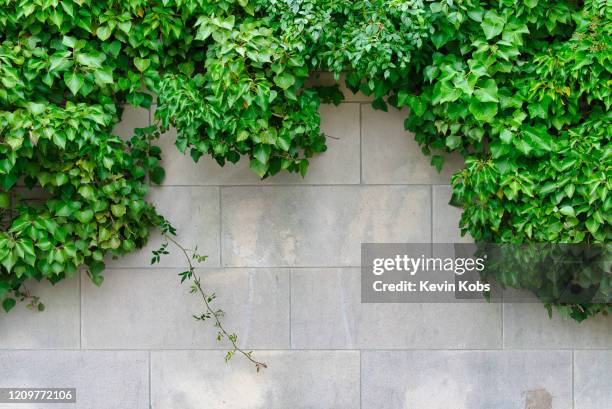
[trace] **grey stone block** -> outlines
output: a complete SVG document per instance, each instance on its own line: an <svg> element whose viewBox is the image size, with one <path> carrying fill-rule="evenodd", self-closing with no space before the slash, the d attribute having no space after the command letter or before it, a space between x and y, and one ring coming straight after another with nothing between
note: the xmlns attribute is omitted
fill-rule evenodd
<svg viewBox="0 0 612 409"><path fill-rule="evenodd" d="M215 267L220 265L219 240L219 189L215 187L151 187L147 200L156 206L157 211L166 218L177 230L177 240L187 248L193 248L197 246L201 254L208 255L207 267ZM133 252L121 258L114 260L107 258L107 268L134 268L151 266L152 251L158 249L163 241L158 232L152 230L148 244L142 249ZM178 248L171 244L168 248L170 254L163 256L156 267L187 267L187 261Z"/></svg>
<svg viewBox="0 0 612 409"><path fill-rule="evenodd" d="M314 186L284 187L230 187L222 189L222 241L224 266L358 266L360 262L360 243L365 242L430 242L430 187L414 186L371 186L367 187L335 186Z"/></svg>
<svg viewBox="0 0 612 409"><path fill-rule="evenodd" d="M561 317L558 312L553 310L553 319L549 318L547 311L539 301L535 299L533 303L517 303L504 305L504 347L510 348L548 349L553 348L573 348L578 349L587 348L612 348L612 318L600 316L578 323L568 318Z"/></svg>
<svg viewBox="0 0 612 409"><path fill-rule="evenodd" d="M201 296L189 294L190 286L186 283L181 286L178 269L142 269L138 270L115 270L107 272L104 285L99 288L88 282L83 284L82 317L82 344L84 348L119 349L136 349L229 348L227 341L217 342L213 320L198 322L192 317L206 312ZM225 313L222 321L227 330L237 334L240 347L248 348L287 348L289 344L289 272L285 270L243 269L236 270L204 269L200 273L205 291L216 294L218 298L210 304L216 309L222 309Z"/></svg>
<svg viewBox="0 0 612 409"><path fill-rule="evenodd" d="M447 185L436 185L432 187L433 189L433 243L474 243L469 233L462 237L459 226L459 222L462 214L462 209L450 205L449 202L451 198L452 192L451 186Z"/></svg>
<svg viewBox="0 0 612 409"><path fill-rule="evenodd" d="M609 350L605 351L576 351L574 357L574 383L575 409L595 409L612 408L612 351Z"/></svg>
<svg viewBox="0 0 612 409"><path fill-rule="evenodd" d="M501 347L501 304L421 304L410 303L400 304L361 304L360 299L360 269L342 269L293 269L291 283L292 289L292 347L300 349L391 349L412 348L435 349L489 349Z"/></svg>
<svg viewBox="0 0 612 409"><path fill-rule="evenodd" d="M207 155L202 156L197 163L194 163L188 152L184 155L179 152L175 145L176 131L174 128L160 137L159 145L162 149L162 165L166 171L165 185L234 185L257 184L358 184L360 180L360 165L359 104L341 104L340 106L322 105L319 110L322 122L321 131L330 136L327 140L328 150L310 159L309 171L304 179L298 174L282 172L272 177L262 180L250 170L248 157L244 157L236 164L227 163L224 167L220 167L215 160Z"/></svg>
<svg viewBox="0 0 612 409"><path fill-rule="evenodd" d="M18 303L9 314L0 313L0 349L47 349L78 348L80 327L79 316L80 307L79 302L79 277L64 279L54 286L47 281L38 282L34 280L27 281L25 285L31 295L38 296L46 308L43 312L34 311L26 308L25 303Z"/></svg>
<svg viewBox="0 0 612 409"><path fill-rule="evenodd" d="M361 113L362 129L362 152L363 182L367 184L449 184L451 174L462 167L463 161L459 154L447 155L444 167L440 174L430 163L431 158L423 154L413 135L404 129L404 121L408 115L408 109L399 110L390 108L388 112L376 110L369 105L363 104Z"/></svg>
<svg viewBox="0 0 612 409"><path fill-rule="evenodd" d="M572 351L382 351L363 351L362 356L362 409L405 409L553 409L572 409Z"/></svg>
<svg viewBox="0 0 612 409"><path fill-rule="evenodd" d="M126 105L123 112L120 122L114 126L112 133L119 136L127 141L133 136L135 128L142 128L147 127L150 123L150 114L148 109Z"/></svg>
<svg viewBox="0 0 612 409"><path fill-rule="evenodd" d="M359 351L254 351L254 357L268 364L268 368L258 373L244 358L236 356L226 365L223 351L157 351L152 353L152 407L161 409L170 408L192 409L211 408L244 409L312 409L317 408L354 409L359 407Z"/></svg>
<svg viewBox="0 0 612 409"><path fill-rule="evenodd" d="M76 404L0 404L0 409L46 409L50 408L57 409L144 409L149 408L149 387L148 368L149 364L147 352L104 351L0 351L0 387L65 388L76 388Z"/></svg>

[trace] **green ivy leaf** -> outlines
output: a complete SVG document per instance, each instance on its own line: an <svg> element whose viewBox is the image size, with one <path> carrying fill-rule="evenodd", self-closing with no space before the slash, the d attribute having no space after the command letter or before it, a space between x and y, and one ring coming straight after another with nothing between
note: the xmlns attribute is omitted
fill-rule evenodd
<svg viewBox="0 0 612 409"><path fill-rule="evenodd" d="M165 177L165 170L161 167L157 166L150 172L151 181L159 186L163 181Z"/></svg>
<svg viewBox="0 0 612 409"><path fill-rule="evenodd" d="M96 200L96 194L94 188L90 185L83 185L79 187L78 192L82 197L89 201L93 201Z"/></svg>
<svg viewBox="0 0 612 409"><path fill-rule="evenodd" d="M84 84L84 79L82 75L78 73L72 72L66 72L64 75L64 81L70 90L73 95L77 95L77 94Z"/></svg>
<svg viewBox="0 0 612 409"><path fill-rule="evenodd" d="M256 159L251 159L250 164L250 169L256 173L260 178L263 178L266 174L267 173L269 164L267 163L263 163L260 161Z"/></svg>
<svg viewBox="0 0 612 409"><path fill-rule="evenodd" d="M594 235L598 232L600 225L594 218L589 218L585 223L586 226L589 232Z"/></svg>
<svg viewBox="0 0 612 409"><path fill-rule="evenodd" d="M111 211L114 216L120 218L124 216L126 212L126 206L118 204L114 204L112 205L111 206Z"/></svg>
<svg viewBox="0 0 612 409"><path fill-rule="evenodd" d="M93 218L94 214L93 210L89 209L87 209L80 211L76 212L76 217L78 221L85 224L85 223L89 223Z"/></svg>
<svg viewBox="0 0 612 409"><path fill-rule="evenodd" d="M469 110L474 116L478 120L484 122L488 122L492 120L496 115L498 111L498 104L494 102L481 102L474 98L469 102Z"/></svg>
<svg viewBox="0 0 612 409"><path fill-rule="evenodd" d="M460 98L462 94L461 89L454 87L450 82L446 81L441 81L436 84L434 89L432 103L435 104L441 104L449 102L453 102Z"/></svg>
<svg viewBox="0 0 612 409"><path fill-rule="evenodd" d="M106 55L102 53L98 52L91 52L89 53L78 53L76 59L79 64L92 68L101 68L103 63L106 59Z"/></svg>
<svg viewBox="0 0 612 409"><path fill-rule="evenodd" d="M559 211L561 212L560 213L566 216L573 217L575 217L575 211L573 207L568 205L561 207Z"/></svg>
<svg viewBox="0 0 612 409"><path fill-rule="evenodd" d="M544 127L525 126L523 129L523 133L525 142L528 143L531 148L536 149L547 151L552 151L554 142L551 135L547 131Z"/></svg>
<svg viewBox="0 0 612 409"><path fill-rule="evenodd" d="M58 28L61 28L63 23L63 14L59 9L55 8L54 8L49 15L50 21L54 23Z"/></svg>
<svg viewBox="0 0 612 409"><path fill-rule="evenodd" d="M196 23L196 27L198 27L196 34L195 39L203 41L207 39L212 33L214 28L210 23L210 18L207 16L200 16Z"/></svg>
<svg viewBox="0 0 612 409"><path fill-rule="evenodd" d="M476 98L481 102L499 102L498 93L498 89L496 84L494 80L488 79L483 83L482 87L475 90L474 94Z"/></svg>
<svg viewBox="0 0 612 409"><path fill-rule="evenodd" d="M2 306L5 312L7 313L14 308L16 304L16 300L12 298L7 298L3 300Z"/></svg>
<svg viewBox="0 0 612 409"><path fill-rule="evenodd" d="M274 83L281 88L281 89L286 90L295 84L295 77L289 73L285 72L282 73L274 77Z"/></svg>
<svg viewBox="0 0 612 409"><path fill-rule="evenodd" d="M112 84L113 82L113 71L111 67L107 67L94 71L95 80L97 85L102 86L106 84Z"/></svg>
<svg viewBox="0 0 612 409"><path fill-rule="evenodd" d="M149 67L151 63L150 59L145 59L137 57L134 60L134 64L139 71L142 72L146 71Z"/></svg>
<svg viewBox="0 0 612 409"><path fill-rule="evenodd" d="M236 141L239 142L247 140L249 137L250 136L248 131L243 130L243 131L238 132Z"/></svg>
<svg viewBox="0 0 612 409"><path fill-rule="evenodd" d="M69 182L69 177L66 173L60 172L61 173L57 173L55 177L55 183L57 186L61 186Z"/></svg>
<svg viewBox="0 0 612 409"><path fill-rule="evenodd" d="M260 144L255 147L253 151L253 157L263 164L267 164L269 160L271 149L269 145Z"/></svg>
<svg viewBox="0 0 612 409"><path fill-rule="evenodd" d="M77 40L75 37L69 36L63 36L62 40L62 44L69 48L75 48L76 44L77 44Z"/></svg>
<svg viewBox="0 0 612 409"><path fill-rule="evenodd" d="M462 145L461 144L461 140L460 136L455 134L452 134L446 137L446 146L450 149L452 150L457 148Z"/></svg>
<svg viewBox="0 0 612 409"><path fill-rule="evenodd" d="M98 287L99 287L103 284L104 280L104 277L101 275L93 275L91 276L90 277L91 281Z"/></svg>
<svg viewBox="0 0 612 409"><path fill-rule="evenodd" d="M112 29L105 25L97 28L96 33L97 36L100 40L105 41L111 36L112 30Z"/></svg>
<svg viewBox="0 0 612 409"><path fill-rule="evenodd" d="M504 144L511 144L513 139L513 135L512 131L506 128L502 130L500 134L500 138Z"/></svg>
<svg viewBox="0 0 612 409"><path fill-rule="evenodd" d="M26 104L28 110L34 114L38 115L43 113L44 112L47 105L46 103L40 103L30 102Z"/></svg>
<svg viewBox="0 0 612 409"><path fill-rule="evenodd" d="M419 116L419 117L424 115L426 111L427 107L423 100L418 96L412 95L410 95L406 97L406 103L407 101L409 108L410 106L411 114L414 115Z"/></svg>
<svg viewBox="0 0 612 409"><path fill-rule="evenodd" d="M17 263L18 259L17 255L15 251L9 251L2 260L1 263L3 265L7 272L11 272L15 264Z"/></svg>
<svg viewBox="0 0 612 409"><path fill-rule="evenodd" d="M105 268L105 263L101 261L95 261L91 263L90 262L89 268L90 274L94 276L96 276L100 274Z"/></svg>
<svg viewBox="0 0 612 409"><path fill-rule="evenodd" d="M129 35L132 25L131 21L122 21L117 24L117 27L124 33Z"/></svg>
<svg viewBox="0 0 612 409"><path fill-rule="evenodd" d="M119 56L122 46L120 42L116 40L110 43L105 43L103 46L106 53L111 55L115 57Z"/></svg>
<svg viewBox="0 0 612 409"><path fill-rule="evenodd" d="M431 159L431 165L435 167L438 172L441 172L442 169L445 161L444 157L439 155L433 155Z"/></svg>
<svg viewBox="0 0 612 409"><path fill-rule="evenodd" d="M57 132L53 134L53 143L62 149L66 149L66 135L61 132Z"/></svg>
<svg viewBox="0 0 612 409"><path fill-rule="evenodd" d="M491 39L496 36L502 33L506 22L506 18L497 14L494 10L488 10L484 15L483 20L481 25L487 40Z"/></svg>
<svg viewBox="0 0 612 409"><path fill-rule="evenodd" d="M299 164L299 171L301 176L304 178L308 170L309 165L309 161L306 159L302 159Z"/></svg>

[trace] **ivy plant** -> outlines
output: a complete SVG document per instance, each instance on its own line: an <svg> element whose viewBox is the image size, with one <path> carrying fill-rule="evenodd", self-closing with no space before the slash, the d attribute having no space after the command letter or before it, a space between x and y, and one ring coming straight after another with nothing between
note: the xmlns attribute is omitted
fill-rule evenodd
<svg viewBox="0 0 612 409"><path fill-rule="evenodd" d="M419 1L290 1L223 1L207 3L192 24L195 29L192 45L197 52L197 63L185 65L184 69L163 75L158 97L157 116L163 129L174 125L178 130L177 146L181 152L188 151L196 162L204 154L211 155L222 166L228 161L234 163L244 156L248 157L251 169L261 177L268 177L282 170L304 174L308 168L308 157L326 150L325 139L319 128L320 120L317 110L322 99L338 101L338 94L326 89L303 87L311 71L330 70L338 74L349 69L348 86L376 97L375 107L387 108L383 97L423 64L422 57L414 59L411 51L420 48L429 31L424 4Z"/></svg>
<svg viewBox="0 0 612 409"><path fill-rule="evenodd" d="M295 128L293 99L310 98L312 102L330 95L302 87L308 71L345 72L348 88L374 96L375 108L410 106L411 112L405 123L438 169L444 166L442 152L460 151L466 158L464 169L453 176L453 203L464 208L460 228L479 242L533 242L604 243L610 241L611 202L610 119L610 61L611 7L604 1L546 3L539 1L374 1L276 0L262 2L218 2L196 21L196 45L205 48L207 55L202 74L165 77L160 99L160 117L164 126L176 125L179 133L177 144L182 151L189 146L194 159L207 152L221 163L249 155L252 169L264 178L282 169L298 171L297 159L325 150L319 138L314 149L300 137L279 138L288 120L292 130L306 130L319 136L317 112L305 109L298 113L306 127ZM609 309L609 305L567 305L561 310L579 321ZM582 286L598 285L605 295L610 290L600 276L578 278ZM285 71L291 76L284 94L275 79ZM250 110L257 94L265 94L254 117ZM267 39L259 38L262 28L266 27ZM266 136L272 128L272 137L261 138L262 126ZM501 283L518 283L516 276Z"/></svg>
<svg viewBox="0 0 612 409"><path fill-rule="evenodd" d="M28 279L47 280L54 284L84 268L96 286L103 283L104 258L121 256L146 244L151 227L159 229L163 236L175 243L174 230L145 198L150 183L160 183L165 173L159 165L161 150L152 143L161 134L156 126L135 130L133 138L123 139L112 133L126 104L148 108L160 86L160 73L185 72L205 55L190 46L196 29L185 28L188 19L206 10L206 1L155 2L140 0L119 1L0 0L0 211L2 218L0 237L0 300L5 311L10 311L19 300L28 301L28 307L44 310L38 297L29 293L24 284ZM220 338L228 339L233 347L229 357L239 351L259 369L266 367L236 346L237 336L225 330L220 321L223 312L210 307L213 297L205 293L192 267L190 274L207 310L215 319ZM20 199L32 189L42 198L42 204ZM155 254L154 261L166 253L164 248ZM200 262L204 258L193 255Z"/></svg>
<svg viewBox="0 0 612 409"><path fill-rule="evenodd" d="M606 0L544 2L540 1L322 0L0 0L0 202L4 223L0 238L0 298L8 311L18 298L28 298L22 286L25 278L60 280L85 265L95 283L101 284L104 255L122 255L145 244L149 227L166 225L145 198L148 182L159 183L165 176L152 140L171 125L177 129L176 146L196 161L206 154L221 164L247 159L252 170L263 178L284 170L306 174L310 157L327 149L317 110L321 102L342 100L336 88L306 87L310 72L325 70L345 74L348 88L373 96L375 108L410 106L406 126L439 169L443 164L441 152L459 151L466 157L465 168L452 176L453 203L464 208L460 228L480 242L539 242L608 243L611 235L611 75L610 48L612 8ZM156 127L138 131L129 142L111 134L125 104L149 108L157 95ZM578 320L609 310L609 305L564 305L564 311ZM41 188L47 197L42 207L17 200L22 188ZM580 286L598 284L602 292L609 291L600 277L581 277Z"/></svg>
<svg viewBox="0 0 612 409"><path fill-rule="evenodd" d="M520 2L431 2L430 7L433 26L431 62L423 71L422 77L409 88L398 90L398 104L411 106L411 114L406 124L426 150L458 150L466 156L465 168L452 176L453 203L465 208L460 222L462 231L470 233L477 242L514 243L530 242L577 243L609 243L612 237L612 144L611 86L612 80L612 9L607 2L588 1L581 4L570 1L550 3L535 0ZM608 279L585 270L575 283L586 289L596 284L604 299L610 299L611 288ZM562 310L577 320L611 309L609 304L577 305L564 306ZM516 274L500 279L505 284L520 281Z"/></svg>
<svg viewBox="0 0 612 409"><path fill-rule="evenodd" d="M99 2L80 9L70 2L5 2L0 9L1 42L0 49L0 206L3 213L3 228L0 234L0 296L4 310L10 310L19 298L30 298L22 286L26 279L47 279L53 283L76 274L79 267L85 266L93 282L100 285L105 255L119 256L142 246L149 235L149 228L157 223L158 217L153 206L144 200L148 187L147 175L159 175L160 151L149 143L153 129L138 130L132 140L123 140L110 132L121 116L121 104L127 100L144 104L151 98L139 92L141 76L128 69L128 59L120 51L124 46L121 41L110 37L92 16L103 14ZM129 22L118 19L115 23L107 13L103 18L126 43ZM45 198L42 206L20 200L20 193L36 187Z"/></svg>
<svg viewBox="0 0 612 409"><path fill-rule="evenodd" d="M204 154L210 154L223 166L227 160L235 164L244 154L250 158L250 168L261 177L272 175L283 169L304 174L308 166L307 158L325 150L325 140L320 131L318 114L319 100L313 91L298 92L303 86L309 72L302 56L279 40L277 33L267 19L251 17L251 8L236 4L227 11L220 6L211 10L209 15L200 15L195 23L197 30L193 43L207 51L198 71L191 65L181 72L166 74L161 83L157 115L163 127L174 125L178 130L177 146L183 153L188 147L192 158L196 161Z"/></svg>

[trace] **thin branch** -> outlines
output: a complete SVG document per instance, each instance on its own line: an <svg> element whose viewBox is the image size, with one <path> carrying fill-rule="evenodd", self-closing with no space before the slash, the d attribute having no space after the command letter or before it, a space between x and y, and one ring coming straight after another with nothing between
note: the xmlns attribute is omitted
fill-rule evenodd
<svg viewBox="0 0 612 409"><path fill-rule="evenodd" d="M229 340L233 348L233 352L238 352L255 365L257 372L258 372L263 368L268 368L265 363L255 360L252 356L252 351L246 352L237 345L237 338L235 334L230 334L224 327L220 319L221 314L222 312L214 310L210 304L211 298L204 291L201 285L201 279L197 274L187 249L185 248L167 233L163 233L164 238L172 243L181 250L188 262L190 272L193 277L195 287L196 287L203 300L209 315L214 318L216 326L225 338ZM229 356L231 359L231 354Z"/></svg>

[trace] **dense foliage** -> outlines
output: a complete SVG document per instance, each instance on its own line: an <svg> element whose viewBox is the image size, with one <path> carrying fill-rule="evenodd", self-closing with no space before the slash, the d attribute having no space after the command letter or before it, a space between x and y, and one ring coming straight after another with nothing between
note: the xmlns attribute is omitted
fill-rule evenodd
<svg viewBox="0 0 612 409"><path fill-rule="evenodd" d="M160 151L149 144L156 131L152 129L139 130L129 142L111 133L120 116L123 102L146 105L152 97L139 91L143 82L137 50L146 41L156 41L157 35L144 25L136 27L131 19L140 12L126 5L124 9L111 8L112 2L93 1L86 4L67 1L1 1L0 6L0 206L4 220L0 237L0 299L5 310L10 310L19 298L30 297L21 285L27 278L46 279L54 283L75 274L80 266L86 266L93 281L100 285L105 255L121 255L143 245L148 236L148 229L158 223L159 218L152 205L143 200L148 187L147 174L156 180L162 176L158 163ZM22 198L31 195L27 188L37 188L44 199L42 206ZM42 309L43 305L36 302L32 306Z"/></svg>
<svg viewBox="0 0 612 409"><path fill-rule="evenodd" d="M304 158L325 150L325 140L319 131L318 98L313 91L300 92L309 73L303 58L296 49L286 46L278 37L278 33L266 18L250 16L254 12L237 4L230 8L223 1L195 21L195 40L206 53L197 68L192 64L181 71L165 75L160 87L158 116L164 126L175 125L180 133L176 144L183 153L188 147L196 162L202 154L211 154L222 166L226 161L237 162L242 155L250 155L250 168L261 176L273 174L283 169L305 173L309 162Z"/></svg>
<svg viewBox="0 0 612 409"><path fill-rule="evenodd" d="M431 5L434 34L432 41L435 48L431 64L424 69L423 80L408 90L399 92L399 100L413 108L407 125L425 147L435 149L459 150L466 155L465 169L453 176L453 203L465 208L460 227L478 242L506 242L609 243L612 236L612 115L609 110L612 103L612 6L605 2L544 2L535 0L517 3L507 1L495 2L485 6L482 2L438 3ZM571 281L582 288L598 285L599 299L611 300L609 269L606 277L586 269ZM566 306L565 311L578 320L609 309L609 304ZM525 271L497 277L503 284L513 285L527 279ZM541 291L546 293L559 284L552 279L544 280L535 272Z"/></svg>
<svg viewBox="0 0 612 409"><path fill-rule="evenodd" d="M408 123L420 142L433 148L459 149L468 155L466 169L454 177L455 200L467 207L461 224L479 241L515 241L562 242L603 241L610 238L610 206L612 198L607 195L612 187L610 153L612 89L611 39L612 23L603 11L577 7L571 2L557 2L553 5L535 1L517 7L514 2L484 10L477 2L436 8L433 27L444 36L435 42L436 49L431 65L425 68L425 80L415 92L399 96L414 109ZM450 24L450 13L458 20L455 24Z"/></svg>
<svg viewBox="0 0 612 409"><path fill-rule="evenodd" d="M195 158L207 151L223 163L223 155L234 162L243 153L251 156L251 167L262 177L282 169L297 170L291 163L301 148L307 157L324 149L318 139L318 118L311 108L295 113L295 102L307 97L316 108L316 96L309 90L300 89L307 74L303 69L347 72L347 87L375 97L374 106L386 110L388 104L412 108L406 123L426 152L458 150L466 156L465 169L453 177L453 203L465 208L460 227L481 242L533 242L607 243L611 235L611 173L610 60L611 8L604 2L493 2L471 1L466 2L277 0L242 9L242 4L221 8L199 25L199 36L208 46L206 66L215 67L199 78L181 80L190 85L186 94L166 89L174 99L163 117L165 125L174 122L187 140L178 147L190 145ZM534 279L541 288L528 287L539 295L549 293L558 283L518 271L497 277L502 284L521 287ZM571 281L585 289L599 284L600 299L609 299L608 277L586 271ZM580 320L610 308L606 304L565 306L563 311ZM269 41L245 41L244 25L253 24L253 18L271 31ZM262 89L268 104L258 104L256 126L248 136L240 121L253 118L249 110ZM442 156L433 155L432 164L442 167ZM274 81L280 74L289 80L284 84ZM159 104L172 100L162 93ZM238 151L228 156L227 144ZM182 83L173 77L167 84ZM303 119L296 129L295 117ZM301 137L304 130L314 138ZM214 23L215 16L227 24Z"/></svg>
<svg viewBox="0 0 612 409"><path fill-rule="evenodd" d="M156 117L161 130L174 125L177 130L176 146L195 160L210 154L222 165L245 157L256 174L264 178L283 170L305 174L310 156L326 150L317 109L320 103L341 100L336 88L305 87L310 72L325 70L345 74L348 88L373 96L375 108L410 106L411 112L406 124L438 169L443 165L441 151L460 151L466 158L465 168L453 177L453 203L465 208L460 227L480 242L609 242L611 237L612 175L611 60L612 8L606 0L544 2L536 0L507 1L341 0L67 0L0 0L0 115L2 119L0 157L1 204L6 209L19 181L44 188L50 198L43 207L21 206L10 213L0 243L0 259L4 267L0 280L0 298L8 291L17 290L24 277L59 279L85 263L96 277L105 251L118 255L144 243L148 226L158 223L154 209L143 201L146 173L156 182L164 176L157 163L160 152L149 144L154 129L138 132L130 144L110 134L124 103L148 107L157 94ZM578 320L608 309L609 305L568 305L566 310ZM600 275L579 278L582 287L603 282ZM498 277L503 284L514 285L517 277Z"/></svg>
<svg viewBox="0 0 612 409"><path fill-rule="evenodd" d="M319 129L318 109L321 98L336 98L327 90L303 88L311 70L326 69L339 73L349 69L348 84L353 89L376 95L376 106L384 106L383 97L418 66L411 64L411 50L421 46L428 29L424 16L425 10L421 2L391 1L230 1L208 2L193 25L197 29L193 41L194 50L205 50L204 58L195 52L201 64L190 63L178 72L166 73L160 86L158 115L163 127L174 125L178 131L177 147L184 152L187 148L196 162L204 154L211 154L222 166L226 161L237 162L243 154L249 156L251 169L263 178L284 169L304 174L309 166L307 158L326 149L325 140Z"/></svg>

